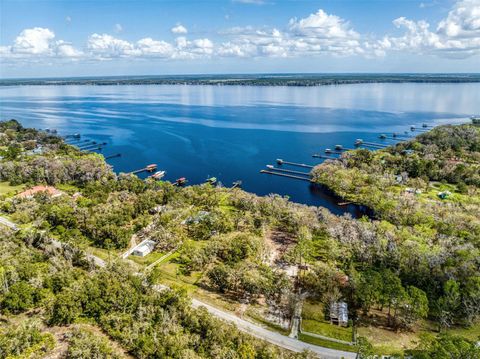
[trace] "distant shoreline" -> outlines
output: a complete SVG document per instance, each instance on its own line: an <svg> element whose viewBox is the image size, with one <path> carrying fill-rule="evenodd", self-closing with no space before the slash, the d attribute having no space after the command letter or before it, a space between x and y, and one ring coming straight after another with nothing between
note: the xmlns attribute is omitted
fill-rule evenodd
<svg viewBox="0 0 480 359"><path fill-rule="evenodd" d="M181 75L159 76L124 76L90 77L47 78L15 79L0 79L0 86L50 86L83 85L108 86L117 85L200 85L233 86L289 86L306 87L332 85L380 83L480 83L480 73L475 74L282 74L208 75Z"/></svg>

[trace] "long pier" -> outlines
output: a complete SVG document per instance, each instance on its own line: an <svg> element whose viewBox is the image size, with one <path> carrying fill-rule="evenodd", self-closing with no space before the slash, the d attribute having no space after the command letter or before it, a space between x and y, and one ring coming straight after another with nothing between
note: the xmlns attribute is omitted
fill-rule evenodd
<svg viewBox="0 0 480 359"><path fill-rule="evenodd" d="M311 174L303 172L299 171L290 170L278 168L275 168L275 167L271 165L267 165L268 170L271 171L276 171L288 173L299 175L311 176L309 175Z"/></svg>
<svg viewBox="0 0 480 359"><path fill-rule="evenodd" d="M311 182L314 182L310 179L302 176L291 175L289 174L272 171L265 170L261 170L260 173L273 175L290 178L300 180Z"/></svg>
<svg viewBox="0 0 480 359"><path fill-rule="evenodd" d="M147 171L150 172L152 172L156 170L157 169L157 165L156 164L152 164L142 168L128 173L131 174L136 174Z"/></svg>
<svg viewBox="0 0 480 359"><path fill-rule="evenodd" d="M406 139L410 139L413 137L406 134L394 133L392 134L393 138L403 139L408 140Z"/></svg>
<svg viewBox="0 0 480 359"><path fill-rule="evenodd" d="M365 141L360 144L363 144L375 146L382 147L388 147L392 145L387 144L378 143L372 142L365 142Z"/></svg>
<svg viewBox="0 0 480 359"><path fill-rule="evenodd" d="M98 147L100 148L107 145L107 143L105 142L101 143L94 143L80 147L78 148L81 150L86 150L91 148L91 147L93 148Z"/></svg>
<svg viewBox="0 0 480 359"><path fill-rule="evenodd" d="M339 160L339 158L337 157L332 157L324 155L318 154L313 154L312 157L315 158L319 158L333 160Z"/></svg>
<svg viewBox="0 0 480 359"><path fill-rule="evenodd" d="M398 142L396 143L401 142L405 140L401 138L397 138L388 136L380 137L379 135L379 139L383 139L392 141L396 141Z"/></svg>
<svg viewBox="0 0 480 359"><path fill-rule="evenodd" d="M385 148L390 146L392 145L376 143L372 142L361 141L357 141L356 143L355 141L355 146L367 146L379 148Z"/></svg>
<svg viewBox="0 0 480 359"><path fill-rule="evenodd" d="M364 147L377 150L381 149L385 149L387 147L382 147L374 145L365 144L361 144L357 146L360 147Z"/></svg>
<svg viewBox="0 0 480 359"><path fill-rule="evenodd" d="M92 142L84 144L80 144L75 147L78 147L80 149L86 148L92 146L98 145L99 144L95 141L92 141Z"/></svg>
<svg viewBox="0 0 480 359"><path fill-rule="evenodd" d="M377 137L382 140L387 140L400 142L404 140L403 139L390 136L385 134L382 134Z"/></svg>
<svg viewBox="0 0 480 359"><path fill-rule="evenodd" d="M106 161L108 159L116 158L117 157L121 157L121 153L117 153L117 154L110 155L105 157Z"/></svg>
<svg viewBox="0 0 480 359"><path fill-rule="evenodd" d="M128 173L132 174L136 174L147 171L147 170L146 166L145 168L139 169Z"/></svg>
<svg viewBox="0 0 480 359"><path fill-rule="evenodd" d="M281 165L285 164L286 165L295 166L305 168L314 168L314 166L313 165L309 165L305 164L292 162L286 161L285 161L282 159L278 159L276 160L277 164Z"/></svg>

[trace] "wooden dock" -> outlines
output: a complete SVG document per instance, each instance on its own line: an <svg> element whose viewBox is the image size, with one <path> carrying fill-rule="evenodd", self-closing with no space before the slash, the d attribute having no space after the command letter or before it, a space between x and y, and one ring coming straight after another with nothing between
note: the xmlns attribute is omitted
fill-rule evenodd
<svg viewBox="0 0 480 359"><path fill-rule="evenodd" d="M361 146L377 150L379 149L383 149L387 148L383 146L379 146L367 144L361 143L363 144L361 144L356 147L363 147Z"/></svg>
<svg viewBox="0 0 480 359"><path fill-rule="evenodd" d="M92 142L85 144L80 144L76 146L80 149L81 149L96 145L97 145L99 144L95 141L92 141Z"/></svg>
<svg viewBox="0 0 480 359"><path fill-rule="evenodd" d="M333 160L338 160L341 158L336 157L332 157L324 155L318 154L313 154L312 157L315 158L319 158Z"/></svg>
<svg viewBox="0 0 480 359"><path fill-rule="evenodd" d="M393 141L396 141L397 143L405 141L404 140L404 139L392 137L388 137L388 136L382 139Z"/></svg>
<svg viewBox="0 0 480 359"><path fill-rule="evenodd" d="M301 176L292 175L284 173L272 171L265 170L261 170L260 173L273 175L290 178L300 180L311 182L313 182L311 179Z"/></svg>
<svg viewBox="0 0 480 359"><path fill-rule="evenodd" d="M314 166L313 165L309 165L305 164L292 162L286 161L285 161L282 159L277 159L276 161L278 165L287 165L300 167L305 168L314 168Z"/></svg>
<svg viewBox="0 0 480 359"><path fill-rule="evenodd" d="M379 143L365 141L360 144L362 144L375 146L382 147L387 147L392 145Z"/></svg>
<svg viewBox="0 0 480 359"><path fill-rule="evenodd" d="M114 158L119 157L121 157L121 154L119 153L111 155L105 157L105 160Z"/></svg>
<svg viewBox="0 0 480 359"><path fill-rule="evenodd" d="M107 144L106 142L100 143L96 143L96 142L91 144L79 147L80 150L88 150L88 149L97 147L100 148L106 146Z"/></svg>
<svg viewBox="0 0 480 359"><path fill-rule="evenodd" d="M152 172L157 169L157 165L156 164L152 164L140 169L130 172L128 173L131 174L137 174L143 172Z"/></svg>
<svg viewBox="0 0 480 359"><path fill-rule="evenodd" d="M268 171L275 171L287 173L298 175L301 175L310 176L310 173L302 172L300 171L290 170L279 168L275 168L275 167L271 165L267 165Z"/></svg>

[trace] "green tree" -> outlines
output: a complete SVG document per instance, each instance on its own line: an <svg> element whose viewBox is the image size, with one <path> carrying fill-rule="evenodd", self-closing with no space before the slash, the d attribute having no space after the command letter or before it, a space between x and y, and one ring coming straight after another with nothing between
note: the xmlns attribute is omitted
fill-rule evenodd
<svg viewBox="0 0 480 359"><path fill-rule="evenodd" d="M34 295L35 289L25 281L20 281L10 286L9 290L2 301L2 310L13 313L17 314L27 310L33 307L34 301Z"/></svg>
<svg viewBox="0 0 480 359"><path fill-rule="evenodd" d="M207 272L207 276L212 286L222 293L226 292L230 287L230 269L224 264L220 263L212 268Z"/></svg>
<svg viewBox="0 0 480 359"><path fill-rule="evenodd" d="M440 328L444 329L450 327L453 323L455 318L455 314L460 304L460 300L461 296L459 283L452 279L451 279L444 283L443 291L443 295L437 300L436 305L436 314L439 322Z"/></svg>
<svg viewBox="0 0 480 359"><path fill-rule="evenodd" d="M402 322L400 324L403 326L410 326L418 320L427 316L429 310L428 303L428 299L424 291L420 289L413 286L407 287L405 299L404 303L400 306L400 310L398 316L398 320Z"/></svg>
<svg viewBox="0 0 480 359"><path fill-rule="evenodd" d="M355 294L361 307L363 311L364 315L366 315L372 306L381 302L382 296L383 286L383 282L382 277L380 273L374 270L368 270L361 273L360 276L359 281L357 285Z"/></svg>
<svg viewBox="0 0 480 359"><path fill-rule="evenodd" d="M476 359L480 358L480 347L473 341L468 340L459 336L454 336L446 334L443 334L436 338L430 335L423 335L417 347L413 350L406 351L406 355L414 359Z"/></svg>

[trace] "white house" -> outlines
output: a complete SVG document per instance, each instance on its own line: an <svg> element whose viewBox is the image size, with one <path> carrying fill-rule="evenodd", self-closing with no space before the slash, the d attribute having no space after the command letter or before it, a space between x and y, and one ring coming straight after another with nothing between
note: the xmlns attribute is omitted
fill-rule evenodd
<svg viewBox="0 0 480 359"><path fill-rule="evenodd" d="M132 254L137 256L144 257L150 253L154 248L155 246L155 242L147 239L143 241L133 249Z"/></svg>

